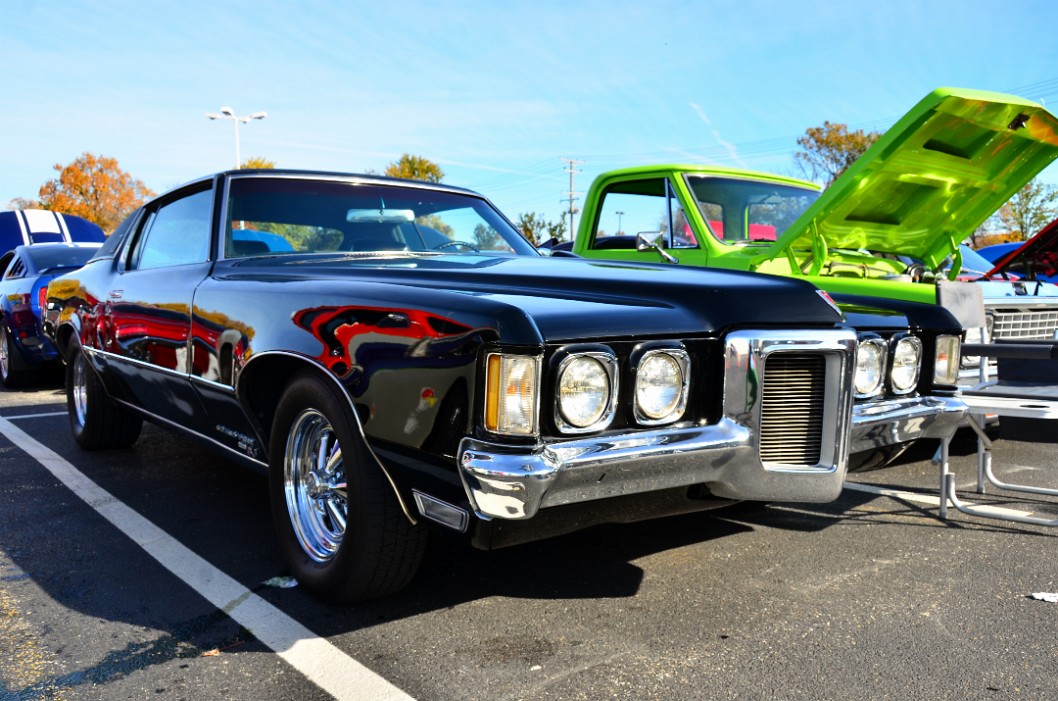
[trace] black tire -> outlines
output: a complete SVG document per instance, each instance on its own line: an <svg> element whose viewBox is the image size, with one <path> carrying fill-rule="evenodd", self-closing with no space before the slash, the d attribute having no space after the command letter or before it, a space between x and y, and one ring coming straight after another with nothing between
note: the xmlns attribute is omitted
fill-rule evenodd
<svg viewBox="0 0 1058 701"><path fill-rule="evenodd" d="M381 597L399 590L408 584L416 572L425 548L426 528L413 525L405 515L392 487L363 442L347 402L336 387L309 372L296 376L284 392L276 412L270 444L269 478L271 507L280 549L298 582L316 597L335 603L347 603Z"/></svg>
<svg viewBox="0 0 1058 701"><path fill-rule="evenodd" d="M0 318L0 381L8 388L22 388L32 384L36 374L35 369L27 363L16 346L4 320Z"/></svg>
<svg viewBox="0 0 1058 701"><path fill-rule="evenodd" d="M75 345L71 350L66 370L66 391L69 420L74 439L81 448L88 450L103 450L129 447L138 439L142 426L142 417L114 403L109 397L81 348Z"/></svg>

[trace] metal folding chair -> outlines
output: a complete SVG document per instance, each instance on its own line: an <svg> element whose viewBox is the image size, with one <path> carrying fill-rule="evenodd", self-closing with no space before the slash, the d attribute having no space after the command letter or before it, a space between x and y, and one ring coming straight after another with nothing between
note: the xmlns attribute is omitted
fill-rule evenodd
<svg viewBox="0 0 1058 701"><path fill-rule="evenodd" d="M970 409L963 424L974 430L977 438L977 494L985 494L989 484L1002 490L1041 495L1058 496L1058 489L1010 483L998 479L992 470L992 442L985 431L986 415L998 415L1002 427L1020 428L1023 420L1043 424L1058 417L1058 341L1021 341L986 344L964 344L963 355L982 356L982 368L986 357L998 358L998 373L995 381L987 381L970 390L963 391L962 397ZM1012 513L998 513L994 510L964 503L958 498L949 464L949 451L952 435L943 440L934 458L940 472L940 517L947 520L948 502L961 512L981 517L1046 526L1058 526L1058 518L1051 519ZM1020 433L1016 436L1024 440L1058 442L1058 424L1043 429L1043 433Z"/></svg>

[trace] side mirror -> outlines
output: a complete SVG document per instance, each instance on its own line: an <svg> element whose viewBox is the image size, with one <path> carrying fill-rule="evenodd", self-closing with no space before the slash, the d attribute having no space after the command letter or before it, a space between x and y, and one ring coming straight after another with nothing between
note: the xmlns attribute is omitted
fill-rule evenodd
<svg viewBox="0 0 1058 701"><path fill-rule="evenodd" d="M679 260L664 250L662 246L662 242L663 232L641 232L636 235L636 251L643 252L654 250L666 261L673 264L678 264Z"/></svg>

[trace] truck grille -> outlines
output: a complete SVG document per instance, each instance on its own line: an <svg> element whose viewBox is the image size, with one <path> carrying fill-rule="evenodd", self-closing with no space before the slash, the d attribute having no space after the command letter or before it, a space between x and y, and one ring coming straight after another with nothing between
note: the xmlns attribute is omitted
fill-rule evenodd
<svg viewBox="0 0 1058 701"><path fill-rule="evenodd" d="M814 466L819 463L821 454L825 390L825 359L821 354L775 353L768 357L764 370L761 410L760 456L762 463L778 463L786 465Z"/></svg>
<svg viewBox="0 0 1058 701"><path fill-rule="evenodd" d="M1054 339L1055 332L1058 327L1058 309L1037 309L1010 307L989 309L993 319L993 339L1036 339L1049 340Z"/></svg>

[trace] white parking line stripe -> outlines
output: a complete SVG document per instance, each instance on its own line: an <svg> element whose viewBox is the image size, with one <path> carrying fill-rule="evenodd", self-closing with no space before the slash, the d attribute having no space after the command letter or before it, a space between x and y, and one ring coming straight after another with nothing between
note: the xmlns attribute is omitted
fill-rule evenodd
<svg viewBox="0 0 1058 701"><path fill-rule="evenodd" d="M59 412L52 412L33 414L27 414L2 417L8 420L17 420L39 418L61 416L68 416L68 411L61 411Z"/></svg>
<svg viewBox="0 0 1058 701"><path fill-rule="evenodd" d="M940 497L936 496L858 483L845 482L845 488L879 495L910 502L916 502L938 507L940 506ZM982 515L1011 516L1030 517L1034 512L981 504L973 504L973 508Z"/></svg>
<svg viewBox="0 0 1058 701"><path fill-rule="evenodd" d="M165 567L218 608L222 610L315 684L339 700L411 701L411 697L290 617L212 565L96 484L60 456L15 426L6 418L0 416L0 433L46 468L72 491Z"/></svg>

